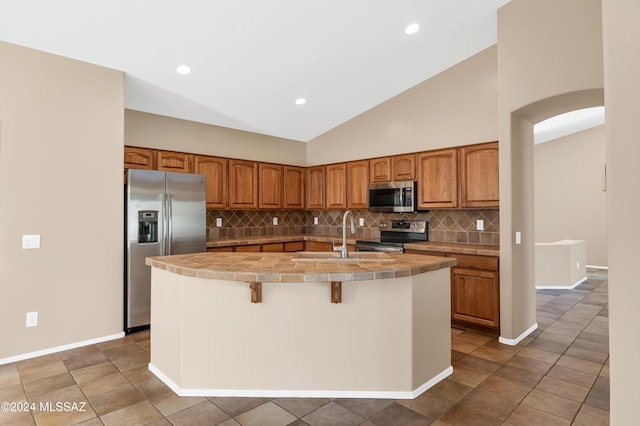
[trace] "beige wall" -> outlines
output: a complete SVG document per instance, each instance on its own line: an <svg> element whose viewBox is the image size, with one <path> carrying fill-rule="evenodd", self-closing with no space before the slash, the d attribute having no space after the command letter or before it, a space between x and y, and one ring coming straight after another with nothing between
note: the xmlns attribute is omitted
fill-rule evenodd
<svg viewBox="0 0 640 426"><path fill-rule="evenodd" d="M508 339L517 339L535 325L534 256L533 124L551 116L574 109L602 104L603 75L602 70L602 52L601 9L599 0L513 0L498 10L498 45L499 107L498 112L500 151L501 288L501 337ZM515 245L515 231L522 232L522 244Z"/></svg>
<svg viewBox="0 0 640 426"><path fill-rule="evenodd" d="M638 188L640 177L638 136L640 132L640 52L638 48L640 29L637 19L640 14L640 3L636 0L603 0L604 56L606 107L606 135L608 174L609 297L610 311L609 325L610 331L611 425L625 425L637 423L637 385L640 381L640 369L637 362L640 352L640 340L638 336L640 289L638 282L638 242L640 235L638 224L638 212L640 208L640 192Z"/></svg>
<svg viewBox="0 0 640 426"><path fill-rule="evenodd" d="M122 236L123 222L122 167L123 145L123 74L119 72L0 42L0 203L0 323L2 327L1 359L122 332L123 299L122 282L123 259ZM41 249L21 250L22 234L41 234ZM25 328L25 314L29 311L39 311L39 326Z"/></svg>
<svg viewBox="0 0 640 426"><path fill-rule="evenodd" d="M313 165L425 150L497 140L498 133L497 110L497 47L493 46L485 50L316 138L307 143L307 164Z"/></svg>
<svg viewBox="0 0 640 426"><path fill-rule="evenodd" d="M535 243L548 243L564 239L585 240L587 253L586 260L588 265L607 266L607 234L606 193L602 189L602 166L605 162L604 125L593 128L534 146L535 206Z"/></svg>
<svg viewBox="0 0 640 426"><path fill-rule="evenodd" d="M184 120L130 110L125 110L125 134L124 139L126 145L172 150L201 154L304 166L306 162L306 143L291 140Z"/></svg>

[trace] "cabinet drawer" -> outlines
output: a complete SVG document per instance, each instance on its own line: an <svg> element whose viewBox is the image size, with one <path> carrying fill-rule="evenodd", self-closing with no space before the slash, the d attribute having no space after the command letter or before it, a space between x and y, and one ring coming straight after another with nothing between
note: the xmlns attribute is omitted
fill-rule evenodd
<svg viewBox="0 0 640 426"><path fill-rule="evenodd" d="M207 248L207 252L233 252L233 247L229 246L225 247L211 247Z"/></svg>
<svg viewBox="0 0 640 426"><path fill-rule="evenodd" d="M458 254L453 254L453 253L448 256L455 258L457 262L456 267L477 269L491 271L499 271L499 258L495 257L487 256L470 255Z"/></svg>
<svg viewBox="0 0 640 426"><path fill-rule="evenodd" d="M333 245L331 243L323 242L309 241L305 241L305 250L308 251L332 251L332 249Z"/></svg>
<svg viewBox="0 0 640 426"><path fill-rule="evenodd" d="M284 243L284 251L287 252L293 252L302 251L305 249L304 246L304 241L299 241L295 242L288 242Z"/></svg>
<svg viewBox="0 0 640 426"><path fill-rule="evenodd" d="M258 243L258 245L251 245L239 246L235 247L235 251L238 252L259 252L261 251L261 247Z"/></svg>
<svg viewBox="0 0 640 426"><path fill-rule="evenodd" d="M270 243L266 244L262 244L262 251L265 252L283 252L284 248L283 243Z"/></svg>

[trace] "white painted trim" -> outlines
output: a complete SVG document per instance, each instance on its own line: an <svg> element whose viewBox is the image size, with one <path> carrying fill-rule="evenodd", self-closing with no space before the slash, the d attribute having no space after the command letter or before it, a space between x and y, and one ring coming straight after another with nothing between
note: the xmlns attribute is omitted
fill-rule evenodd
<svg viewBox="0 0 640 426"><path fill-rule="evenodd" d="M535 289L539 290L544 289L573 289L579 285L587 280L587 276L585 276L578 281L574 284L569 286L564 286L544 285L540 286L536 285Z"/></svg>
<svg viewBox="0 0 640 426"><path fill-rule="evenodd" d="M147 368L169 387L175 393L179 396L220 397L267 397L271 398L278 397L282 398L287 397L291 398L295 397L306 398L364 398L387 399L413 399L420 395L453 373L453 367L450 366L440 373L413 391L402 392L400 391L393 392L379 391L336 391L296 390L271 390L267 389L263 390L219 389L183 389L174 382L150 362Z"/></svg>
<svg viewBox="0 0 640 426"><path fill-rule="evenodd" d="M608 266L589 265L586 265L586 268L590 268L597 269L607 270L609 269Z"/></svg>
<svg viewBox="0 0 640 426"><path fill-rule="evenodd" d="M118 333L93 339L86 340L78 342L41 350L19 355L0 359L0 365L6 364L23 360L58 352L107 341L125 337L125 332Z"/></svg>
<svg viewBox="0 0 640 426"><path fill-rule="evenodd" d="M507 345L514 346L521 342L527 336L538 328L538 326L537 322L519 336L517 338L513 339L508 339L503 337L499 337L499 343L505 344Z"/></svg>

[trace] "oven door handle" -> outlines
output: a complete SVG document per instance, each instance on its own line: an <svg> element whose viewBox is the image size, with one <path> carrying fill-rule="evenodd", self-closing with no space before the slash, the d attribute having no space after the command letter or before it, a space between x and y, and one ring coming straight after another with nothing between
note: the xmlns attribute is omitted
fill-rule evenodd
<svg viewBox="0 0 640 426"><path fill-rule="evenodd" d="M377 252L398 253L402 253L404 248L398 247L376 246L375 247L369 246L360 246L356 245L356 251L373 251Z"/></svg>

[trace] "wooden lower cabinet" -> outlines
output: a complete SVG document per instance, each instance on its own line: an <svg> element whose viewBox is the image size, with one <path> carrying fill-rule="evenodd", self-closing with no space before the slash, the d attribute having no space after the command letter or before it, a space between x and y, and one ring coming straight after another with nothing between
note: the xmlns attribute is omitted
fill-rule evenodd
<svg viewBox="0 0 640 426"><path fill-rule="evenodd" d="M305 251L332 251L333 247L333 244L328 242L306 241L305 242L304 247Z"/></svg>
<svg viewBox="0 0 640 426"><path fill-rule="evenodd" d="M284 245L284 251L287 252L294 252L301 251L305 250L305 242L303 241L297 241L293 242L285 242Z"/></svg>
<svg viewBox="0 0 640 426"><path fill-rule="evenodd" d="M260 244L257 244L253 245L236 246L234 251L237 252L260 252L261 250L261 246Z"/></svg>
<svg viewBox="0 0 640 426"><path fill-rule="evenodd" d="M225 247L211 247L207 248L207 252L232 252L234 251L232 246L227 246Z"/></svg>
<svg viewBox="0 0 640 426"><path fill-rule="evenodd" d="M494 329L499 327L499 285L498 272L454 267L451 271L451 312L452 320L458 320L463 322Z"/></svg>
<svg viewBox="0 0 640 426"><path fill-rule="evenodd" d="M265 252L283 252L284 250L284 244L282 243L270 243L266 244L262 244L262 251Z"/></svg>

